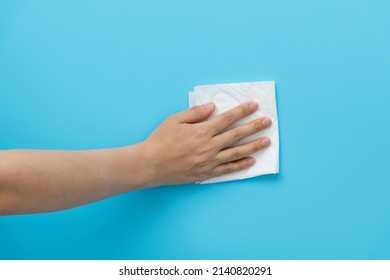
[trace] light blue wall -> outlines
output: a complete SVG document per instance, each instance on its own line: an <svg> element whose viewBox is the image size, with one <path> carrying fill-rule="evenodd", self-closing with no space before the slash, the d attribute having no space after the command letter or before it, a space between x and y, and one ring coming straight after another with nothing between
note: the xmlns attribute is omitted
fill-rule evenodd
<svg viewBox="0 0 390 280"><path fill-rule="evenodd" d="M187 92L199 84L269 80L276 80L281 142L281 171L279 175L213 185L191 185L159 188L135 192L76 209L51 214L0 217L0 259L309 259L390 259L390 130L390 5L388 1L362 0L327 1L257 1L253 0L221 1L192 0L184 1L0 1L0 148L87 149L125 145L141 141L167 116L187 107Z"/></svg>

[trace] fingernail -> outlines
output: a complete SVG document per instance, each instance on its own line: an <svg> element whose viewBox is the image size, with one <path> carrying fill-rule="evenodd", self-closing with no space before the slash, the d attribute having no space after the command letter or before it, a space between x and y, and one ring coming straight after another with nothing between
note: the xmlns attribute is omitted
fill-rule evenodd
<svg viewBox="0 0 390 280"><path fill-rule="evenodd" d="M264 118L262 122L262 123L264 127L268 127L271 126L272 122L271 119L267 118Z"/></svg>
<svg viewBox="0 0 390 280"><path fill-rule="evenodd" d="M261 140L262 147L266 147L270 145L271 143L270 139L269 138L265 138Z"/></svg>
<svg viewBox="0 0 390 280"><path fill-rule="evenodd" d="M255 102L251 102L249 105L249 108L254 111L258 109L259 105Z"/></svg>
<svg viewBox="0 0 390 280"><path fill-rule="evenodd" d="M209 109L213 108L214 104L213 102L209 102L209 103L204 104L204 108L207 110L211 110Z"/></svg>
<svg viewBox="0 0 390 280"><path fill-rule="evenodd" d="M255 159L253 158L248 158L247 161L247 165L248 167L254 165L255 163Z"/></svg>

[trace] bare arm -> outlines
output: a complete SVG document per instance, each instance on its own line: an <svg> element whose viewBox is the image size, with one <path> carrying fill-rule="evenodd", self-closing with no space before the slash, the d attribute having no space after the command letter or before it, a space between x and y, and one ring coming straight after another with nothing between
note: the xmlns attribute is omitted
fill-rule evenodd
<svg viewBox="0 0 390 280"><path fill-rule="evenodd" d="M52 151L30 150L12 150L0 152L0 214L15 214L24 213L47 212L73 207L95 201L128 191L147 186L149 180L148 175L139 163L142 159L141 154L141 144L128 147L98 150L78 151Z"/></svg>
<svg viewBox="0 0 390 280"><path fill-rule="evenodd" d="M271 143L267 137L233 148L227 148L238 141L271 125L271 121L267 118L259 119L222 133L227 127L255 111L257 107L257 103L248 103L241 105L210 120L205 121L213 112L215 104L197 106L172 116L164 122L143 142L130 146L118 148L96 150L78 151L9 150L0 152L0 215L46 212L61 210L81 205L130 191L155 186L193 182L244 169L254 164L254 159L248 156Z"/></svg>

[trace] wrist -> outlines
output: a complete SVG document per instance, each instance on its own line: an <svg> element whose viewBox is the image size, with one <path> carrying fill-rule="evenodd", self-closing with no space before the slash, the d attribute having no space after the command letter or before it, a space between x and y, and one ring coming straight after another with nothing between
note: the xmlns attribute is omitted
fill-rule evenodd
<svg viewBox="0 0 390 280"><path fill-rule="evenodd" d="M139 143L121 148L123 149L122 154L124 154L126 158L125 161L126 161L125 166L126 166L125 171L126 184L129 190L134 190L148 188L153 187L158 185L156 182L156 174L154 166L153 158L149 147L146 142L141 142Z"/></svg>

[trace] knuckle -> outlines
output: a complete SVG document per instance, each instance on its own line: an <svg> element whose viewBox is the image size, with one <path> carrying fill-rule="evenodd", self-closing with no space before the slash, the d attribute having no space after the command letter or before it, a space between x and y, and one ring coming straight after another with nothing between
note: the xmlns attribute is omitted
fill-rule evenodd
<svg viewBox="0 0 390 280"><path fill-rule="evenodd" d="M183 163L182 168L185 168L186 170L190 170L194 168L195 168L195 167L199 162L196 156L192 156L189 158Z"/></svg>
<svg viewBox="0 0 390 280"><path fill-rule="evenodd" d="M195 160L194 160L193 164L193 168L195 168L199 170L203 170L203 169L207 168L207 167L209 164L210 163L206 160L202 158L199 158L199 157Z"/></svg>
<svg viewBox="0 0 390 280"><path fill-rule="evenodd" d="M211 157L214 153L213 154L214 149L213 145L210 143L208 143L203 145L198 148L198 152L196 153L202 158L199 160L205 160Z"/></svg>
<svg viewBox="0 0 390 280"><path fill-rule="evenodd" d="M237 170L242 170L246 168L247 168L247 162L244 160L242 160L237 167Z"/></svg>
<svg viewBox="0 0 390 280"><path fill-rule="evenodd" d="M234 148L233 150L232 148L231 154L231 158L236 159L240 158L242 154L240 150L238 148Z"/></svg>
<svg viewBox="0 0 390 280"><path fill-rule="evenodd" d="M256 120L256 122L255 120L253 124L255 131L260 131L262 128L262 124L260 120Z"/></svg>
<svg viewBox="0 0 390 280"><path fill-rule="evenodd" d="M210 178L212 174L211 173L209 170L205 170L201 171L198 175L198 179L200 180L204 180Z"/></svg>
<svg viewBox="0 0 390 280"><path fill-rule="evenodd" d="M209 142L210 143L208 143L204 145L204 149L205 149L207 153L212 153L214 150L214 146L213 144Z"/></svg>
<svg viewBox="0 0 390 280"><path fill-rule="evenodd" d="M197 139L206 137L207 136L210 134L210 129L209 129L206 127L202 125L198 126L195 132L195 136Z"/></svg>
<svg viewBox="0 0 390 280"><path fill-rule="evenodd" d="M234 128L233 134L233 138L238 141L239 139L240 141L243 137L243 133L241 129L237 128L235 130Z"/></svg>
<svg viewBox="0 0 390 280"><path fill-rule="evenodd" d="M262 147L261 142L259 141L255 141L257 142L254 142L252 147L252 151L255 152L259 151Z"/></svg>
<svg viewBox="0 0 390 280"><path fill-rule="evenodd" d="M223 167L224 174L225 173L229 173L233 171L234 170L233 168L233 164L229 163L227 165L226 163Z"/></svg>
<svg viewBox="0 0 390 280"><path fill-rule="evenodd" d="M225 112L223 115L223 119L226 124L230 125L234 123L234 117L232 113L230 112Z"/></svg>
<svg viewBox="0 0 390 280"><path fill-rule="evenodd" d="M249 113L247 106L243 106L245 105L241 106L240 107L240 113L242 117L246 117Z"/></svg>
<svg viewBox="0 0 390 280"><path fill-rule="evenodd" d="M196 105L198 106L194 106L189 109L191 110L193 114L198 115L203 114L204 112L203 108L201 107L203 106Z"/></svg>

